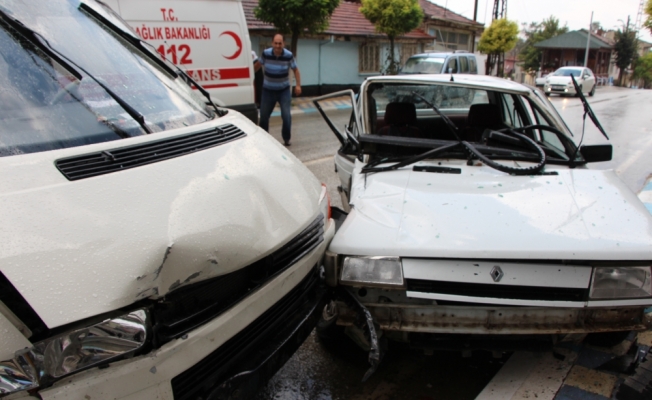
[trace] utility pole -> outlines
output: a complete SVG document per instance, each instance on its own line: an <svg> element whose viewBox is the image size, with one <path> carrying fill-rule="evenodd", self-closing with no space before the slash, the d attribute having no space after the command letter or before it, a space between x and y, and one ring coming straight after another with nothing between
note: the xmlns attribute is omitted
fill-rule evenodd
<svg viewBox="0 0 652 400"><path fill-rule="evenodd" d="M589 54L589 50L591 37L591 33L593 16L593 12L592 10L591 17L588 32L587 42L585 54L584 63L584 68L587 68L588 64Z"/></svg>
<svg viewBox="0 0 652 400"><path fill-rule="evenodd" d="M471 53L474 53L475 51L475 34L476 36L475 29L472 31L471 42ZM478 1L479 0L475 0L474 13L473 21L476 22L477 22Z"/></svg>

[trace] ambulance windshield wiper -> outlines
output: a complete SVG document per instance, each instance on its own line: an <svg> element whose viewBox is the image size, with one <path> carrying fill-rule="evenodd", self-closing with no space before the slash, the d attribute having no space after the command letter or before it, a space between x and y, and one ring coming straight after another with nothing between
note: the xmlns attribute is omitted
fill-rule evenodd
<svg viewBox="0 0 652 400"><path fill-rule="evenodd" d="M81 71L93 80L109 94L132 118L138 122L143 130L148 134L153 132L146 125L144 116L130 105L98 79L50 45L48 41L42 35L28 27L18 20L10 16L0 9L0 17L4 20L14 29L19 32L50 57L70 72L80 82L84 77L78 72Z"/></svg>
<svg viewBox="0 0 652 400"><path fill-rule="evenodd" d="M89 14L94 18L100 21L105 25L113 30L119 36L134 46L140 49L145 53L149 53L149 58L175 78L181 76L190 87L190 84L194 85L201 94L205 97L215 110L218 116L224 116L226 112L217 108L217 107L212 101L209 93L192 79L187 73L174 64L170 62L164 57L159 57L159 53L154 49L152 45L126 32L94 9L86 3L81 3L79 8ZM109 10L111 9L100 1L97 2L103 5ZM116 14L115 18L120 18Z"/></svg>

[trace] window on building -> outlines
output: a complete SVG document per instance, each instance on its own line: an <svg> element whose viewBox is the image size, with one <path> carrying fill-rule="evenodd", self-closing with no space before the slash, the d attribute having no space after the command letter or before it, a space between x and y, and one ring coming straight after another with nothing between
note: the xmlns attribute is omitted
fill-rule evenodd
<svg viewBox="0 0 652 400"><path fill-rule="evenodd" d="M359 72L364 73L378 73L380 70L380 46L376 43L365 43L360 45L359 50Z"/></svg>
<svg viewBox="0 0 652 400"><path fill-rule="evenodd" d="M419 53L419 51L418 44L402 44L401 47L401 57L400 64L404 66L409 57L415 54Z"/></svg>
<svg viewBox="0 0 652 400"><path fill-rule="evenodd" d="M438 44L451 50L470 50L470 35L467 33L463 33L444 30L437 28L429 28L428 33L435 36Z"/></svg>

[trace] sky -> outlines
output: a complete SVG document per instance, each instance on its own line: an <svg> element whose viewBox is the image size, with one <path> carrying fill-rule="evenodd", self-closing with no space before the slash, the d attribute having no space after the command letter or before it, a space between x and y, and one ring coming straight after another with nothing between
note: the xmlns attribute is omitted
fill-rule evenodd
<svg viewBox="0 0 652 400"><path fill-rule="evenodd" d="M591 18L591 12L594 12L593 21L598 21L606 29L616 29L624 23L618 20L626 21L629 14L632 24L636 21L640 0L507 0L507 15L508 19L521 23L539 22L552 15L558 18L562 26L566 23L570 30L588 28ZM473 15L475 0L429 0L435 3L473 20ZM477 18L478 22L485 22L487 27L490 23L494 0L478 0L478 9ZM649 31L643 28L639 38L648 42L652 42L652 36ZM643 14L643 20L647 16Z"/></svg>

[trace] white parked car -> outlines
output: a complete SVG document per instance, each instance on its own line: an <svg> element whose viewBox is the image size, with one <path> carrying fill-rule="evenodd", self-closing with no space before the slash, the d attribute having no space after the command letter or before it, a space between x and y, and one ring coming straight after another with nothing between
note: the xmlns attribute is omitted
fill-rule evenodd
<svg viewBox="0 0 652 400"><path fill-rule="evenodd" d="M318 329L325 339L340 326L359 343L372 351L371 360L378 360L383 338L412 343L415 347L469 350L480 348L505 349L582 337L585 333L604 343L621 340L630 330L645 330L652 324L644 308L652 306L652 216L613 171L591 170L588 164L612 159L612 145L576 146L565 123L541 91L506 80L485 76L411 75L366 78L355 100L349 124L341 130L322 112L343 146L335 157L344 204L349 211L326 253L326 281L337 290L335 300L325 309ZM329 97L344 95L344 91L314 100L317 105Z"/></svg>
<svg viewBox="0 0 652 400"><path fill-rule="evenodd" d="M590 96L594 95L597 83L595 76L589 68L577 67L563 67L558 69L553 73L548 75L544 84L544 92L548 95L552 94L567 95L578 95L572 81L571 76L573 76L577 82L583 94L586 93Z"/></svg>
<svg viewBox="0 0 652 400"><path fill-rule="evenodd" d="M539 88L543 88L547 79L550 74L546 74L539 77L535 78L535 86Z"/></svg>
<svg viewBox="0 0 652 400"><path fill-rule="evenodd" d="M0 24L0 397L54 399L180 399L248 397L293 354L317 323L326 300L319 266L335 230L326 189L300 161L240 113L211 105L209 96L199 96L190 78L165 61L101 3L91 0L0 1Z"/></svg>

